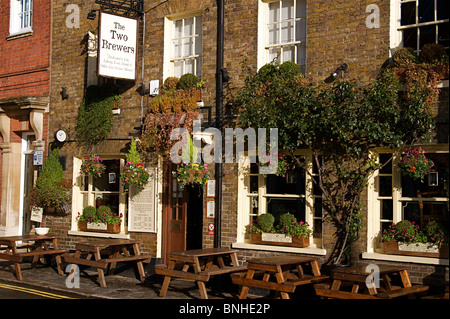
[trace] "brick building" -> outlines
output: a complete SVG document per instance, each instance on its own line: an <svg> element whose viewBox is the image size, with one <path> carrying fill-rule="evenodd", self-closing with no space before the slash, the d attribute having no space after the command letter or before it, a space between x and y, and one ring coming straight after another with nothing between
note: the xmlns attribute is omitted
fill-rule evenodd
<svg viewBox="0 0 450 319"><path fill-rule="evenodd" d="M48 129L48 110L50 86L50 48L51 18L51 1L41 1L23 0L21 1L3 1L0 5L0 63L1 67L0 76L0 130L1 134L0 155L0 180L1 190L0 235L13 235L24 232L31 230L29 204L26 196L37 175L38 166L33 166L33 155L35 151L46 153Z"/></svg>
<svg viewBox="0 0 450 319"><path fill-rule="evenodd" d="M153 175L140 203L146 209L139 211L131 196L123 190L119 177L129 148L130 139L137 135L149 102L156 97L143 94L142 83L148 90L151 81L158 80L160 87L166 78L194 72L204 81L201 106L207 116L208 106L215 117L217 28L217 2L212 0L192 1L144 1L141 16L131 9L116 8L103 5L103 11L137 19L136 64L134 80L124 79L122 73L113 78L98 75L97 53L99 17L102 1L74 0L69 3L59 2L52 4L51 74L48 143L60 149L60 155L66 158L65 176L73 183L71 209L67 215L47 216L45 222L52 232L61 236L63 245L72 248L74 242L84 238L132 238L142 240L144 250L164 262L168 251L178 249L208 247L214 246L214 236L208 227L217 221L209 216L209 205L218 199L205 191L189 189L181 192L176 186L170 162L160 159L147 164ZM230 77L224 88L224 105L228 102L242 85L245 76L241 71L242 60L255 70L277 58L281 61L293 61L300 65L303 71L317 81L323 81L342 63L349 65L344 76L368 83L394 51L406 43L419 50L425 42L440 42L448 48L448 34L443 26L448 27L448 11L440 1L437 7L419 8L433 13L423 26L434 26L434 39L426 38L420 21L403 21L416 8L396 0L364 1L244 0L227 0L225 4L224 35L224 67ZM240 258L290 253L320 257L323 262L330 254L334 241L334 231L313 208L319 196L308 189L301 193L277 193L276 188L282 188L285 182L265 177L253 171L249 164L223 163L220 246L238 248ZM402 220L405 207L418 207L419 199L392 186L401 184L401 178L392 167L390 172L377 174L364 194L363 228L353 251L353 261L360 264L381 263L404 263L409 266L414 282L438 282L448 278L448 259L387 255L380 252L379 233L385 224ZM256 215L271 211L270 200L280 204L301 197L303 207L298 215L315 227L309 248L256 245L250 243L246 229ZM119 107L114 109L112 130L104 141L88 149L81 143L75 128L81 105L88 86L112 84L120 95ZM79 231L77 216L87 205L109 205L125 216L119 235ZM428 149L437 156L448 155L448 119L448 80L442 82L442 92L437 121L442 133ZM103 158L108 173L100 181L79 172L84 157L95 153ZM431 196L421 200L438 210L448 204L448 196ZM377 184L390 181L391 191L388 195L380 194ZM51 133L62 129L68 136L63 142L55 141ZM69 97L63 100L60 92L64 86ZM411 44L412 33L418 41ZM306 174L303 183L310 185ZM128 1L132 6L141 1ZM214 170L211 166L210 173L214 177ZM448 214L441 217L448 221ZM420 1L406 1L411 4Z"/></svg>

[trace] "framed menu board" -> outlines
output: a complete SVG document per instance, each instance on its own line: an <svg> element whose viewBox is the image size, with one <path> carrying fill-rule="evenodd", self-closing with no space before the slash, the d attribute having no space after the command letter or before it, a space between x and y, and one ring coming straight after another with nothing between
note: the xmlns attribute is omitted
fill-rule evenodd
<svg viewBox="0 0 450 319"><path fill-rule="evenodd" d="M130 186L129 193L128 218L128 231L133 232L156 232L157 200L156 201L157 193L157 185L156 181L157 171L156 169L149 169L150 177L147 185L138 193L135 185Z"/></svg>

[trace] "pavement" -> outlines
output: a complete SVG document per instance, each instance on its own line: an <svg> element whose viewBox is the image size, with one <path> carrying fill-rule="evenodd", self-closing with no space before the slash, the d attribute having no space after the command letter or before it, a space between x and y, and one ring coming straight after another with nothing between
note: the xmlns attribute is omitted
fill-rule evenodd
<svg viewBox="0 0 450 319"><path fill-rule="evenodd" d="M21 263L23 281L16 280L13 262L0 259L0 280L12 284L24 283L28 285L53 290L61 293L66 292L78 295L83 298L102 299L201 299L196 283L176 280L171 281L168 292L164 298L158 296L164 277L154 274L154 267L152 263L145 265L146 279L142 283L137 277L135 267L124 264L117 264L115 274L105 276L107 287L101 288L97 280L98 274L96 269L91 267L79 267L79 277L75 274L69 275L69 265L64 263L65 276L59 276L55 266L50 267L40 263L34 268L27 262ZM229 276L215 276L207 285L208 299L236 300L239 296L238 286L233 285ZM264 295L250 295L249 298L262 298Z"/></svg>

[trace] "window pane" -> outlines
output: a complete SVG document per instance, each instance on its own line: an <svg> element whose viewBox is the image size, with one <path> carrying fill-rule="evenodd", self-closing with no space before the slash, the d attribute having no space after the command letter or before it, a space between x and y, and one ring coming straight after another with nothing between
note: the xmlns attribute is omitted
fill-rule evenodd
<svg viewBox="0 0 450 319"><path fill-rule="evenodd" d="M434 21L434 1L426 0L419 0L418 7L419 17L419 23Z"/></svg>
<svg viewBox="0 0 450 319"><path fill-rule="evenodd" d="M384 153L386 154L379 154L379 163L384 166L380 169L380 173L385 174L392 174L392 159L391 161L392 154L388 154Z"/></svg>
<svg viewBox="0 0 450 319"><path fill-rule="evenodd" d="M409 29L403 30L403 47L407 47L412 48L415 50L417 50L417 32L418 32L417 28L413 28Z"/></svg>
<svg viewBox="0 0 450 319"><path fill-rule="evenodd" d="M183 36L183 31L182 33L183 27L182 29L183 25L183 20L176 20L175 23L175 38L179 38Z"/></svg>
<svg viewBox="0 0 450 319"><path fill-rule="evenodd" d="M449 34L450 24L448 23L443 23L438 25L438 43L444 46L449 46ZM447 48L447 54L449 54L449 50Z"/></svg>
<svg viewBox="0 0 450 319"><path fill-rule="evenodd" d="M268 26L269 32L269 44L275 44L279 43L279 37L278 39L279 33L279 28L278 30L279 25L277 24L273 24Z"/></svg>
<svg viewBox="0 0 450 319"><path fill-rule="evenodd" d="M117 213L119 210L119 194L100 194L96 193L95 196L95 205L97 208L102 205L104 205L110 207L113 213Z"/></svg>
<svg viewBox="0 0 450 319"><path fill-rule="evenodd" d="M297 0L296 3L296 18L305 18L306 16L306 0Z"/></svg>
<svg viewBox="0 0 450 319"><path fill-rule="evenodd" d="M183 41L183 55L184 57L188 56L193 55L193 38L191 37L187 38L184 38Z"/></svg>
<svg viewBox="0 0 450 319"><path fill-rule="evenodd" d="M393 201L390 199L385 199L381 201L381 219L390 220L394 219L393 218Z"/></svg>
<svg viewBox="0 0 450 319"><path fill-rule="evenodd" d="M437 0L437 20L449 19L449 1L447 0Z"/></svg>
<svg viewBox="0 0 450 319"><path fill-rule="evenodd" d="M379 176L379 196L392 196L392 177L390 176Z"/></svg>
<svg viewBox="0 0 450 319"><path fill-rule="evenodd" d="M269 22L274 22L279 21L279 9L280 3L278 2L273 2L269 4Z"/></svg>
<svg viewBox="0 0 450 319"><path fill-rule="evenodd" d="M432 202L417 201L413 202L403 202L403 219L408 220L417 224L421 227L425 227L429 221L433 220L441 223L448 228L449 215L447 207L447 203L443 202Z"/></svg>
<svg viewBox="0 0 450 319"><path fill-rule="evenodd" d="M189 60L185 60L184 71L184 73L191 73L195 74L194 63L194 59L187 59Z"/></svg>
<svg viewBox="0 0 450 319"><path fill-rule="evenodd" d="M174 62L174 76L178 77L182 77L180 76L183 75L183 63L184 65L183 61L178 61Z"/></svg>
<svg viewBox="0 0 450 319"><path fill-rule="evenodd" d="M269 51L269 62L271 62L276 59L279 59L281 49L278 47L273 47L275 48L270 48Z"/></svg>
<svg viewBox="0 0 450 319"><path fill-rule="evenodd" d="M184 23L183 36L188 37L186 36L190 36L194 34L194 19L195 18L192 17L184 19Z"/></svg>
<svg viewBox="0 0 450 319"><path fill-rule="evenodd" d="M416 10L416 3L414 2L409 2L405 3L401 3L401 24L402 26L406 25L415 24Z"/></svg>
<svg viewBox="0 0 450 319"><path fill-rule="evenodd" d="M105 173L100 176L102 177L93 177L93 186L95 191L119 191L119 187L120 165L120 160L104 160L103 163L106 166ZM115 179L110 179L110 174L115 174Z"/></svg>
<svg viewBox="0 0 450 319"><path fill-rule="evenodd" d="M250 193L258 193L258 176L250 176Z"/></svg>
<svg viewBox="0 0 450 319"><path fill-rule="evenodd" d="M303 19L295 22L295 41L304 41L306 38L306 21L307 20Z"/></svg>
<svg viewBox="0 0 450 319"><path fill-rule="evenodd" d="M419 29L420 35L419 39L420 49L426 44L429 43L436 43L436 27L435 25L431 25L431 26L420 27Z"/></svg>
<svg viewBox="0 0 450 319"><path fill-rule="evenodd" d="M282 4L281 19L284 20L290 19L294 18L293 5L293 0L282 0Z"/></svg>
<svg viewBox="0 0 450 319"><path fill-rule="evenodd" d="M173 41L174 45L174 58L178 58L182 57L182 40L180 39L178 39Z"/></svg>
<svg viewBox="0 0 450 319"><path fill-rule="evenodd" d="M283 62L290 61L295 62L295 47L293 46L285 46L283 49L282 63Z"/></svg>
<svg viewBox="0 0 450 319"><path fill-rule="evenodd" d="M320 198L315 198L314 201L314 217L322 217L322 199Z"/></svg>
<svg viewBox="0 0 450 319"><path fill-rule="evenodd" d="M283 22L285 23L281 23L281 42L284 43L293 41L293 23L291 22Z"/></svg>
<svg viewBox="0 0 450 319"><path fill-rule="evenodd" d="M302 170L298 170L294 175L294 183L287 182L286 177L277 176L273 174L267 175L267 194L288 194L305 195L305 172Z"/></svg>
<svg viewBox="0 0 450 319"><path fill-rule="evenodd" d="M289 213L294 215L297 220L305 221L305 203L304 199L282 199L268 198L267 212L272 214L275 218L276 222L280 215L285 213Z"/></svg>

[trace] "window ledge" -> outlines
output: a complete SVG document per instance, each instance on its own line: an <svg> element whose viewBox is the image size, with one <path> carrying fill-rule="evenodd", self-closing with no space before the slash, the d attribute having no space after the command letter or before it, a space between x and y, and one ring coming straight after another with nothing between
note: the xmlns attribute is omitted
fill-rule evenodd
<svg viewBox="0 0 450 319"><path fill-rule="evenodd" d="M438 258L420 257L411 256L397 255L392 255L377 253L369 253L367 252L362 254L362 259L368 259L388 261L403 262L423 264L432 265L436 265L449 266L449 260L447 259Z"/></svg>
<svg viewBox="0 0 450 319"><path fill-rule="evenodd" d="M69 232L68 230L68 235L81 236L91 237L108 238L126 239L130 239L130 235L129 234L125 234L119 233L120 234L104 233L88 232L78 231L74 231L70 230Z"/></svg>
<svg viewBox="0 0 450 319"><path fill-rule="evenodd" d="M288 247L283 246L261 245L245 243L240 242L232 243L232 248L245 249L253 250L270 251L280 252L297 253L306 254L326 256L326 250L312 246L304 248Z"/></svg>
<svg viewBox="0 0 450 319"><path fill-rule="evenodd" d="M12 40L29 36L31 36L33 35L33 31L31 30L27 31L20 31L16 33L11 34L5 38L7 39L5 40Z"/></svg>

